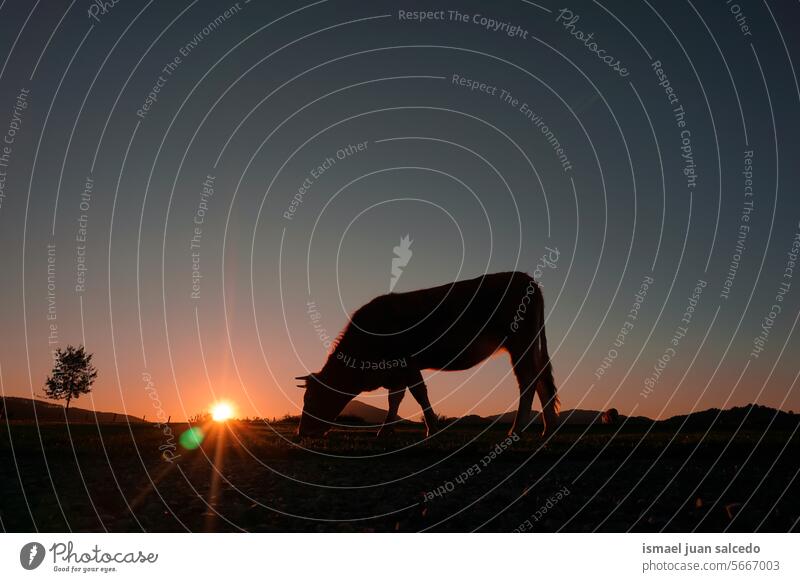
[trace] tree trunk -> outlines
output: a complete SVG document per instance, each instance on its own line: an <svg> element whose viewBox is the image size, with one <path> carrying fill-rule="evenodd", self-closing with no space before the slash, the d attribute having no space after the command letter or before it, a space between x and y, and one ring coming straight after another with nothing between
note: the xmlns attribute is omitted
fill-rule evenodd
<svg viewBox="0 0 800 582"><path fill-rule="evenodd" d="M69 407L71 398L68 397L66 400L66 407L65 414L68 418Z"/></svg>

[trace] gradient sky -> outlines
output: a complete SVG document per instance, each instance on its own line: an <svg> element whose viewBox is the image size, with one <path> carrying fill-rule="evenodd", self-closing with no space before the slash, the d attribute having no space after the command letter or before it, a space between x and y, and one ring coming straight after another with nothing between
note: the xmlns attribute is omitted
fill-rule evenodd
<svg viewBox="0 0 800 582"><path fill-rule="evenodd" d="M355 308L389 289L393 249L408 233L413 254L394 291L405 291L503 270L536 271L547 248L557 249L558 261L540 269L546 302L548 339L563 406L663 417L695 410L756 402L788 410L800 408L797 324L800 282L786 271L800 229L799 152L800 92L792 63L800 63L800 39L789 25L800 18L798 3L721 2L434 2L119 2L104 13L85 0L38 3L10 0L0 7L0 133L15 132L0 181L0 246L3 262L0 296L0 374L4 395L40 396L54 346L84 342L101 371L94 392L73 405L154 417L153 393L173 420L200 411L217 398L232 399L243 416L297 414L303 398L292 377L321 367L327 354L320 333L335 337ZM517 391L507 357L501 355L466 373L426 374L436 412L452 415L497 413L514 407ZM400 11L442 11L443 19L420 22L402 18ZM635 321L627 317L643 282L653 277ZM688 325L682 321L698 282L705 283ZM752 150L752 195L745 195L745 156ZM658 61L678 101L672 105L653 64ZM540 124L545 123L565 151L560 162ZM453 74L497 89L473 90L453 82ZM190 246L200 205L206 204L196 249ZM625 76L603 62L593 50L620 60ZM408 397L400 413L417 417L419 407ZM302 201L286 219L294 196L307 179ZM626 322L634 323L622 343L613 343ZM193 298L193 268L200 272L199 297ZM385 390L364 399L385 407ZM81 206L88 177L93 184L89 202ZM487 29L481 16L505 25Z"/></svg>

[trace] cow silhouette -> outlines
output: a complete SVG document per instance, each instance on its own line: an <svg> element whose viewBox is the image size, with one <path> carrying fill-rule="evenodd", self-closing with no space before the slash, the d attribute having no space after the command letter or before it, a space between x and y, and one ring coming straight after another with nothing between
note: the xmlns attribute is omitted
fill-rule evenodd
<svg viewBox="0 0 800 582"><path fill-rule="evenodd" d="M298 377L305 389L304 405L298 430L300 437L323 436L349 401L361 393L383 387L389 390L389 410L379 434L389 433L398 418L397 413L407 387L422 409L428 436L437 429L437 417L431 406L421 370L455 371L471 368L500 350L508 352L520 392L518 408L511 432L521 432L529 426L534 390L538 394L542 405L545 434L552 432L558 418L559 402L546 342L543 297L540 287L530 275L519 271L483 275L473 279L415 291L381 295L358 309L338 338L322 369L318 372Z"/></svg>

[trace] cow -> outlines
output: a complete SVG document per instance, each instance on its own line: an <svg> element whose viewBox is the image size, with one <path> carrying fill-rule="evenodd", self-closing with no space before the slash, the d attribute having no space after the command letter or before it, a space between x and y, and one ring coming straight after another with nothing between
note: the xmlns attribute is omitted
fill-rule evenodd
<svg viewBox="0 0 800 582"><path fill-rule="evenodd" d="M388 390L389 409L379 435L390 433L407 387L422 409L428 437L437 429L437 417L431 406L421 370L455 371L471 368L499 351L508 351L520 391L518 408L510 434L518 433L528 428L535 389L541 401L545 435L552 433L558 419L559 403L547 346L544 324L544 306L541 288L529 274L515 271L483 275L477 278L409 292L385 294L377 297L358 309L338 337L322 369L318 372L298 377L305 389L303 409L298 429L299 437L323 437L348 402L361 393L383 387Z"/></svg>

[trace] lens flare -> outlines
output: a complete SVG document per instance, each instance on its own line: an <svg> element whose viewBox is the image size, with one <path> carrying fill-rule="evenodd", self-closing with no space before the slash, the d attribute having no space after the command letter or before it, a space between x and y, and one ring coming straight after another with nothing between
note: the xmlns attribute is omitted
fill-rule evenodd
<svg viewBox="0 0 800 582"><path fill-rule="evenodd" d="M188 450L192 450L198 448L202 444L204 437L204 431L199 427L192 427L181 434L179 438L179 442L182 447Z"/></svg>
<svg viewBox="0 0 800 582"><path fill-rule="evenodd" d="M211 408L211 415L213 420L217 422L224 422L232 418L234 414L233 408L231 404L225 401L214 404Z"/></svg>

